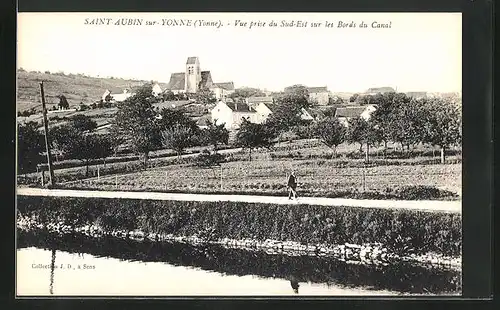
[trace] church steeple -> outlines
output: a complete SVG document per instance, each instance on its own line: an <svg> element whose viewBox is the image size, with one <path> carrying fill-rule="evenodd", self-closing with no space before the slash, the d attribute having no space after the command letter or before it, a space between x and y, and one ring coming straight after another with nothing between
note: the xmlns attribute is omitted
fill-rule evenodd
<svg viewBox="0 0 500 310"><path fill-rule="evenodd" d="M201 80L201 71L198 57L188 57L186 64L185 79L185 92L188 93L196 93L198 90L199 84Z"/></svg>

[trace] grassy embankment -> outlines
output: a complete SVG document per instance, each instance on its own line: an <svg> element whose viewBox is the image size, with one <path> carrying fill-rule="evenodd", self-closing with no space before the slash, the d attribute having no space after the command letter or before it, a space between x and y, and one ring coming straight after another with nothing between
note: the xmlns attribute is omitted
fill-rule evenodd
<svg viewBox="0 0 500 310"><path fill-rule="evenodd" d="M50 197L18 196L17 206L19 219L29 218L46 227L52 224L60 223L75 228L91 225L96 225L108 233L118 230L130 231L139 230L146 234L186 236L194 236L206 240L216 240L226 238L240 239L293 241L305 244L325 244L332 245L348 243L352 244L381 243L393 253L418 254L431 252L451 256L461 256L461 214L429 212L407 210L392 210L330 206L253 204L240 202L193 202L90 198Z"/></svg>

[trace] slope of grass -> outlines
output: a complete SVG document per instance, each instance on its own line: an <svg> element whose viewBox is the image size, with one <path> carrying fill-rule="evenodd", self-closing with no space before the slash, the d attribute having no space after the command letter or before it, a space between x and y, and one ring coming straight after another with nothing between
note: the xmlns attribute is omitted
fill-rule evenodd
<svg viewBox="0 0 500 310"><path fill-rule="evenodd" d="M106 89L119 90L123 90L123 88L132 87L143 85L147 81L129 80L114 78L104 78L90 77L78 74L47 73L18 71L18 101L17 103L19 111L29 110L34 107L36 111L41 111L39 82L44 80L44 89L49 109L54 104L60 102L56 96L61 95L65 95L71 107L78 106L80 102L89 103L99 100Z"/></svg>

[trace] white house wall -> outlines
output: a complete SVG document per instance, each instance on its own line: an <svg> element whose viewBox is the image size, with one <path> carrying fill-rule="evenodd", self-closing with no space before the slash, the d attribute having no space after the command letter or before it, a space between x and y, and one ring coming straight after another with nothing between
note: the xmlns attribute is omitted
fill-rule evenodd
<svg viewBox="0 0 500 310"><path fill-rule="evenodd" d="M224 124L226 129L231 129L233 121L233 114L232 110L224 103L220 102L211 110L212 121L215 121L217 125Z"/></svg>
<svg viewBox="0 0 500 310"><path fill-rule="evenodd" d="M255 106L255 108L257 116L257 123L263 123L269 116L272 112L264 103L259 103L259 104Z"/></svg>
<svg viewBox="0 0 500 310"><path fill-rule="evenodd" d="M246 118L247 119L251 122L253 123L257 123L258 121L258 117L257 113L253 112L233 112L232 115L232 124L229 129L238 129L240 126L242 122L242 118Z"/></svg>
<svg viewBox="0 0 500 310"><path fill-rule="evenodd" d="M319 105L327 105L329 102L329 93L327 92L323 92L321 93L310 93L309 95L310 101L314 101L315 102Z"/></svg>

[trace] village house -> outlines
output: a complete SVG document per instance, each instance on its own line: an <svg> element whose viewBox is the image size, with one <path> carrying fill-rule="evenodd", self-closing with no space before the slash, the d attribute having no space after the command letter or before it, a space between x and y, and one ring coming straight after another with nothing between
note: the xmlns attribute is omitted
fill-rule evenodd
<svg viewBox="0 0 500 310"><path fill-rule="evenodd" d="M218 125L224 124L225 128L229 130L234 130L239 128L242 122L243 117L253 123L259 123L258 115L255 110L244 103L230 102L220 100L216 105L211 112L211 117L213 122Z"/></svg>
<svg viewBox="0 0 500 310"><path fill-rule="evenodd" d="M264 122L269 116L271 114L276 111L280 107L276 104L272 103L261 102L254 107L255 111L257 115L257 122L260 123ZM312 121L315 119L312 112L313 111L303 108L301 110L301 119L307 121Z"/></svg>
<svg viewBox="0 0 500 310"><path fill-rule="evenodd" d="M395 89L391 87L378 87L376 88L370 88L363 94L366 95L375 95L379 93L383 94L386 93L395 92Z"/></svg>
<svg viewBox="0 0 500 310"><path fill-rule="evenodd" d="M225 128L229 130L234 130L238 129L242 122L242 117L250 121L250 122L259 124L265 122L269 116L271 114L279 108L276 104L267 102L261 102L252 107L245 103L230 102L220 100L211 111L211 117L214 122L219 125L221 124L225 124ZM311 121L315 120L312 111L302 108L301 113L301 120Z"/></svg>
<svg viewBox="0 0 500 310"><path fill-rule="evenodd" d="M157 83L155 83L152 88L152 92L153 96L156 96L154 97L161 95L163 91L162 90L161 86Z"/></svg>
<svg viewBox="0 0 500 310"><path fill-rule="evenodd" d="M207 129L210 121L211 121L211 116L207 115L204 115L196 119L196 125L201 129Z"/></svg>
<svg viewBox="0 0 500 310"><path fill-rule="evenodd" d="M324 87L308 87L309 99L310 102L314 104L321 105L328 105L329 101L330 94L326 86Z"/></svg>
<svg viewBox="0 0 500 310"><path fill-rule="evenodd" d="M188 57L186 63L185 72L172 73L168 84L165 91L171 91L175 94L183 93L190 94L196 93L202 89L209 89L214 92L216 99L221 99L225 98L235 91L234 82L214 83L210 71L201 71L200 63L198 57Z"/></svg>
<svg viewBox="0 0 500 310"><path fill-rule="evenodd" d="M109 98L111 102L122 102L124 101L128 98L136 94L131 92L130 93L129 89L124 89L121 91L117 89L106 89L101 98L103 102L104 101L108 101Z"/></svg>
<svg viewBox="0 0 500 310"><path fill-rule="evenodd" d="M416 99L420 99L427 98L427 92L406 92L405 94L409 97Z"/></svg>
<svg viewBox="0 0 500 310"><path fill-rule="evenodd" d="M365 120L369 120L372 114L376 109L376 105L368 105L364 106L346 107L341 107L337 108L335 112L335 116L339 121L342 124L347 127L349 119L360 117Z"/></svg>
<svg viewBox="0 0 500 310"><path fill-rule="evenodd" d="M216 99L218 100L225 99L230 95L235 92L234 82L225 82L223 83L213 83L213 86L209 88L214 94Z"/></svg>
<svg viewBox="0 0 500 310"><path fill-rule="evenodd" d="M250 107L255 108L258 104L263 103L273 104L274 102L274 101L273 97L267 96L261 96L259 97L249 97L245 98L245 101Z"/></svg>

